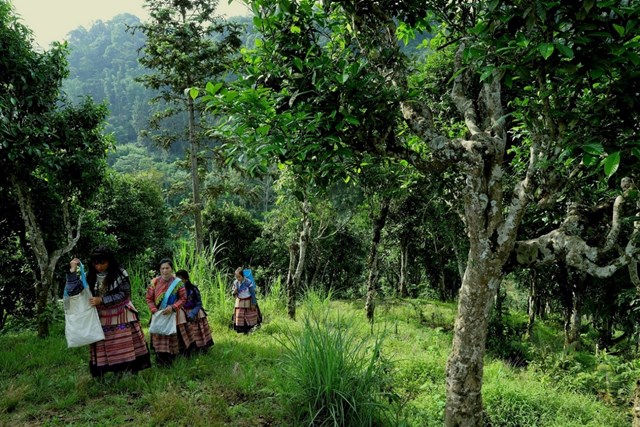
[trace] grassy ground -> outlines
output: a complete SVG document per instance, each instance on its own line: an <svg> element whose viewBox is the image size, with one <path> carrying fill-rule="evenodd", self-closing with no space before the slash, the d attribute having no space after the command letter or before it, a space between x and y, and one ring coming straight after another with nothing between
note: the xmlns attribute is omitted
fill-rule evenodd
<svg viewBox="0 0 640 427"><path fill-rule="evenodd" d="M117 426L130 425L153 426L285 426L308 425L300 417L300 393L286 377L291 375L290 356L285 349L286 341L303 333L305 313L324 311L329 314L319 327L329 331L341 329L367 344L362 352L363 357L374 348L374 338L381 338L382 344L375 357L385 361L376 375L376 386L381 390L377 406L384 415L374 425L405 426L442 426L445 400L445 365L451 342L451 333L455 309L454 305L419 301L389 300L378 305L376 326L372 329L364 320L363 301L324 301L316 296L308 299L299 309L297 322L287 319L281 302L268 298L261 302L266 321L260 329L248 335L238 335L225 324L231 313L209 313L215 344L208 354L179 359L169 368L152 367L135 375L108 375L100 380L92 379L88 371L88 352L87 348L67 349L61 319L54 324L50 338L39 340L30 330L0 334L0 425L13 426ZM545 381L532 369L517 369L488 357L486 361L483 394L487 414L492 426L562 427L581 426L629 426L628 410L605 405L593 396L567 390ZM554 337L547 331L546 341ZM139 308L145 308L134 299Z"/></svg>

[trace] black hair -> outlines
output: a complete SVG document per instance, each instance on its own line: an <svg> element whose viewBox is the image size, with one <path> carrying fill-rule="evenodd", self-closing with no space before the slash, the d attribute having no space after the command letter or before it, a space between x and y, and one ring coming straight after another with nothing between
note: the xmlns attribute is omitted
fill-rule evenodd
<svg viewBox="0 0 640 427"><path fill-rule="evenodd" d="M239 273L243 278L245 277L243 269L243 267L238 267L235 271L235 273Z"/></svg>
<svg viewBox="0 0 640 427"><path fill-rule="evenodd" d="M183 282L187 290L191 290L195 289L193 284L190 280L188 272L185 270L179 270L175 273L176 277L183 278Z"/></svg>
<svg viewBox="0 0 640 427"><path fill-rule="evenodd" d="M168 258L164 258L162 259L161 259L158 265L158 268L159 270L162 265L162 264L167 263L171 266L172 270L174 267L174 265L172 260Z"/></svg>
<svg viewBox="0 0 640 427"><path fill-rule="evenodd" d="M90 265L88 266L87 281L91 287L95 287L96 281L97 271L95 267L95 263L101 263L106 261L109 263L107 269L106 284L113 284L117 278L122 275L122 268L115 258L112 251L106 247L101 246L93 249L90 254Z"/></svg>
<svg viewBox="0 0 640 427"><path fill-rule="evenodd" d="M175 274L176 276L184 278L187 282L189 279L189 275L187 271L185 270L178 270Z"/></svg>

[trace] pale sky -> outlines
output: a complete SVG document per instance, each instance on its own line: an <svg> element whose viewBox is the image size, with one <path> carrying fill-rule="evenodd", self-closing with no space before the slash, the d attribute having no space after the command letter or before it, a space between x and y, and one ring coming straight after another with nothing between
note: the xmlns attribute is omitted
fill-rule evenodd
<svg viewBox="0 0 640 427"><path fill-rule="evenodd" d="M89 29L94 21L100 20L107 21L120 13L130 13L139 17L144 21L148 16L143 6L145 0L9 0L14 6L16 13L22 18L22 23L33 31L36 42L43 48L47 49L52 41L63 41L68 32L80 26ZM230 5L227 0L219 0L218 14L227 17L250 14L249 9L239 1L235 0Z"/></svg>

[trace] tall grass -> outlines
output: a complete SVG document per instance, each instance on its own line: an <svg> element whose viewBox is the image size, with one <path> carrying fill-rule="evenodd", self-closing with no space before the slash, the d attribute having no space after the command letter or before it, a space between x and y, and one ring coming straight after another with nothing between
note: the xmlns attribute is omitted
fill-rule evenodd
<svg viewBox="0 0 640 427"><path fill-rule="evenodd" d="M222 247L214 244L197 254L192 244L181 242L174 253L174 270L185 269L189 274L191 282L197 285L200 291L204 308L208 314L210 322L222 325L228 325L233 312L234 301L230 294L231 275L219 268L216 258L217 254Z"/></svg>
<svg viewBox="0 0 640 427"><path fill-rule="evenodd" d="M314 307L321 309L308 312L304 315L302 330L287 329L280 341L284 349L282 361L282 369L284 373L281 377L282 394L298 422L303 425L324 426L362 426L389 425L382 421L385 415L382 400L382 388L385 383L385 365L380 357L382 340L379 336L371 340L357 336L350 324L354 319L348 320L342 316L330 318L327 300L314 300Z"/></svg>
<svg viewBox="0 0 640 427"><path fill-rule="evenodd" d="M127 268L128 273L131 286L131 301L138 311L140 316L141 324L146 325L150 319L150 313L147 307L146 298L146 291L154 274L154 271L148 271L142 263L135 263Z"/></svg>

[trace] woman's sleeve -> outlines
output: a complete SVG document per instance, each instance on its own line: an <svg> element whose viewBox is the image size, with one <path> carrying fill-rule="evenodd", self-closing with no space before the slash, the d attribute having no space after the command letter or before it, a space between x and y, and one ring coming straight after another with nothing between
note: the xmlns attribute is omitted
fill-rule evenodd
<svg viewBox="0 0 640 427"><path fill-rule="evenodd" d="M76 272L67 272L66 277L65 292L70 296L77 295L83 290L83 286L79 276Z"/></svg>
<svg viewBox="0 0 640 427"><path fill-rule="evenodd" d="M195 304L188 314L189 318L195 318L195 317L202 308L202 301L200 293L198 288L194 286L192 297Z"/></svg>
<svg viewBox="0 0 640 427"><path fill-rule="evenodd" d="M173 304L174 309L177 311L182 305L186 303L187 299L186 289L184 285L182 283L181 285L178 289L178 298Z"/></svg>
<svg viewBox="0 0 640 427"><path fill-rule="evenodd" d="M149 287L147 288L146 297L146 301L151 313L155 313L158 310L155 304L155 298L154 300L155 294L155 278L151 283Z"/></svg>
<svg viewBox="0 0 640 427"><path fill-rule="evenodd" d="M116 305L130 298L131 290L130 279L129 281L128 273L123 268L120 275L117 280L119 281L118 285L113 293L102 297L102 305L109 306Z"/></svg>

